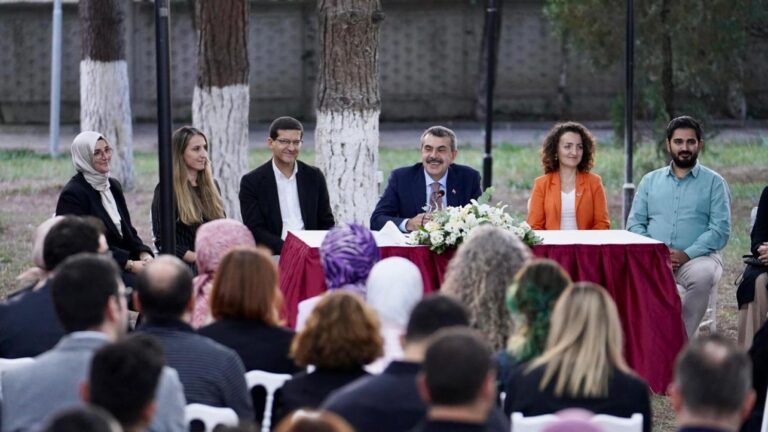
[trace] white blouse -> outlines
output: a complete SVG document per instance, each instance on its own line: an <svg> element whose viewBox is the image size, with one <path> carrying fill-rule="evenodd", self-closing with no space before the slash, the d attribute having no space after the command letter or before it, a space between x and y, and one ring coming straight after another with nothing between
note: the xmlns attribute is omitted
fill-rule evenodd
<svg viewBox="0 0 768 432"><path fill-rule="evenodd" d="M577 230L575 203L575 189L568 193L561 192L561 217L560 230Z"/></svg>

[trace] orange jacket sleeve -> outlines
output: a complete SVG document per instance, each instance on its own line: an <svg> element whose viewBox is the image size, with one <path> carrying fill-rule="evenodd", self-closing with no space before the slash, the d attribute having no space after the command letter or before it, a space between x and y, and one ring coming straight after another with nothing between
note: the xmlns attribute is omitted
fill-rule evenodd
<svg viewBox="0 0 768 432"><path fill-rule="evenodd" d="M534 230L541 230L545 229L546 222L545 207L545 196L546 188L549 182L549 178L546 176L542 176L535 179L528 205L528 215L527 222Z"/></svg>
<svg viewBox="0 0 768 432"><path fill-rule="evenodd" d="M610 229L610 218L608 212L606 193L600 176L594 174L590 176L590 188L592 192L593 200L593 210L594 214L593 225L590 229L599 230L605 230Z"/></svg>

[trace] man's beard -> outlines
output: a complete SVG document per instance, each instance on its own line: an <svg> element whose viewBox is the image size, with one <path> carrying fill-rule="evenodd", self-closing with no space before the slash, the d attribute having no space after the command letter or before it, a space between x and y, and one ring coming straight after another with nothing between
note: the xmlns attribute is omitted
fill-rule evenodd
<svg viewBox="0 0 768 432"><path fill-rule="evenodd" d="M691 155L688 159L680 159L680 153L672 156L673 161L676 166L680 168L688 168L692 167L696 164L698 153L685 152Z"/></svg>

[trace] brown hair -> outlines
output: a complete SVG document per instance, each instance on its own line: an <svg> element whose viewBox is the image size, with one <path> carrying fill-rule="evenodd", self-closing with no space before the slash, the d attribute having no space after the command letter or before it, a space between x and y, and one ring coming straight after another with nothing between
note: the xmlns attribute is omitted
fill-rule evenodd
<svg viewBox="0 0 768 432"><path fill-rule="evenodd" d="M183 157L190 140L195 136L202 136L207 146L209 141L206 135L200 130L190 126L183 126L175 131L172 137L173 180L176 210L179 218L184 224L191 225L198 224L211 220L224 218L224 204L213 178L210 157L205 169L197 173L197 182L199 194L195 192L187 177L187 170Z"/></svg>
<svg viewBox="0 0 768 432"><path fill-rule="evenodd" d="M344 369L351 369L368 364L383 354L383 343L379 330L379 321L372 309L364 303L358 295L341 290L325 293L307 319L304 329L294 338L291 348L291 356L297 365L304 366L311 364L319 368Z"/></svg>
<svg viewBox="0 0 768 432"><path fill-rule="evenodd" d="M596 142L592 134L586 127L579 123L575 122L566 122L556 124L548 133L544 140L541 151L541 160L545 175L559 170L559 162L557 158L557 153L559 141L563 134L570 132L576 133L580 135L583 147L583 155L581 160L577 167L578 171L583 172L588 172L592 169L594 161L594 156L596 149Z"/></svg>
<svg viewBox="0 0 768 432"><path fill-rule="evenodd" d="M300 409L287 416L277 427L276 432L354 432L354 430L345 420L334 413L329 411L321 411Z"/></svg>
<svg viewBox="0 0 768 432"><path fill-rule="evenodd" d="M279 289L277 268L268 250L262 247L239 246L232 249L224 256L216 273L211 294L211 309L212 315L215 319L230 318L238 318L261 321L270 325L280 325L278 312L282 303L282 296Z"/></svg>

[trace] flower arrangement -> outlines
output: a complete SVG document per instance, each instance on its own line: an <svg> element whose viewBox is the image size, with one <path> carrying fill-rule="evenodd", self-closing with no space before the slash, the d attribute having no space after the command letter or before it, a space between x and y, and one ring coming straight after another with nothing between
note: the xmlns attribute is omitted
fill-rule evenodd
<svg viewBox="0 0 768 432"><path fill-rule="evenodd" d="M543 241L525 221L519 222L504 210L508 207L499 202L495 205L488 205L493 188L488 188L479 198L462 207L450 207L431 213L432 219L412 233L408 244L429 246L431 251L441 254L446 250L460 245L473 229L482 225L489 224L502 228L513 233L529 246L539 244ZM426 207L424 211L430 211Z"/></svg>

